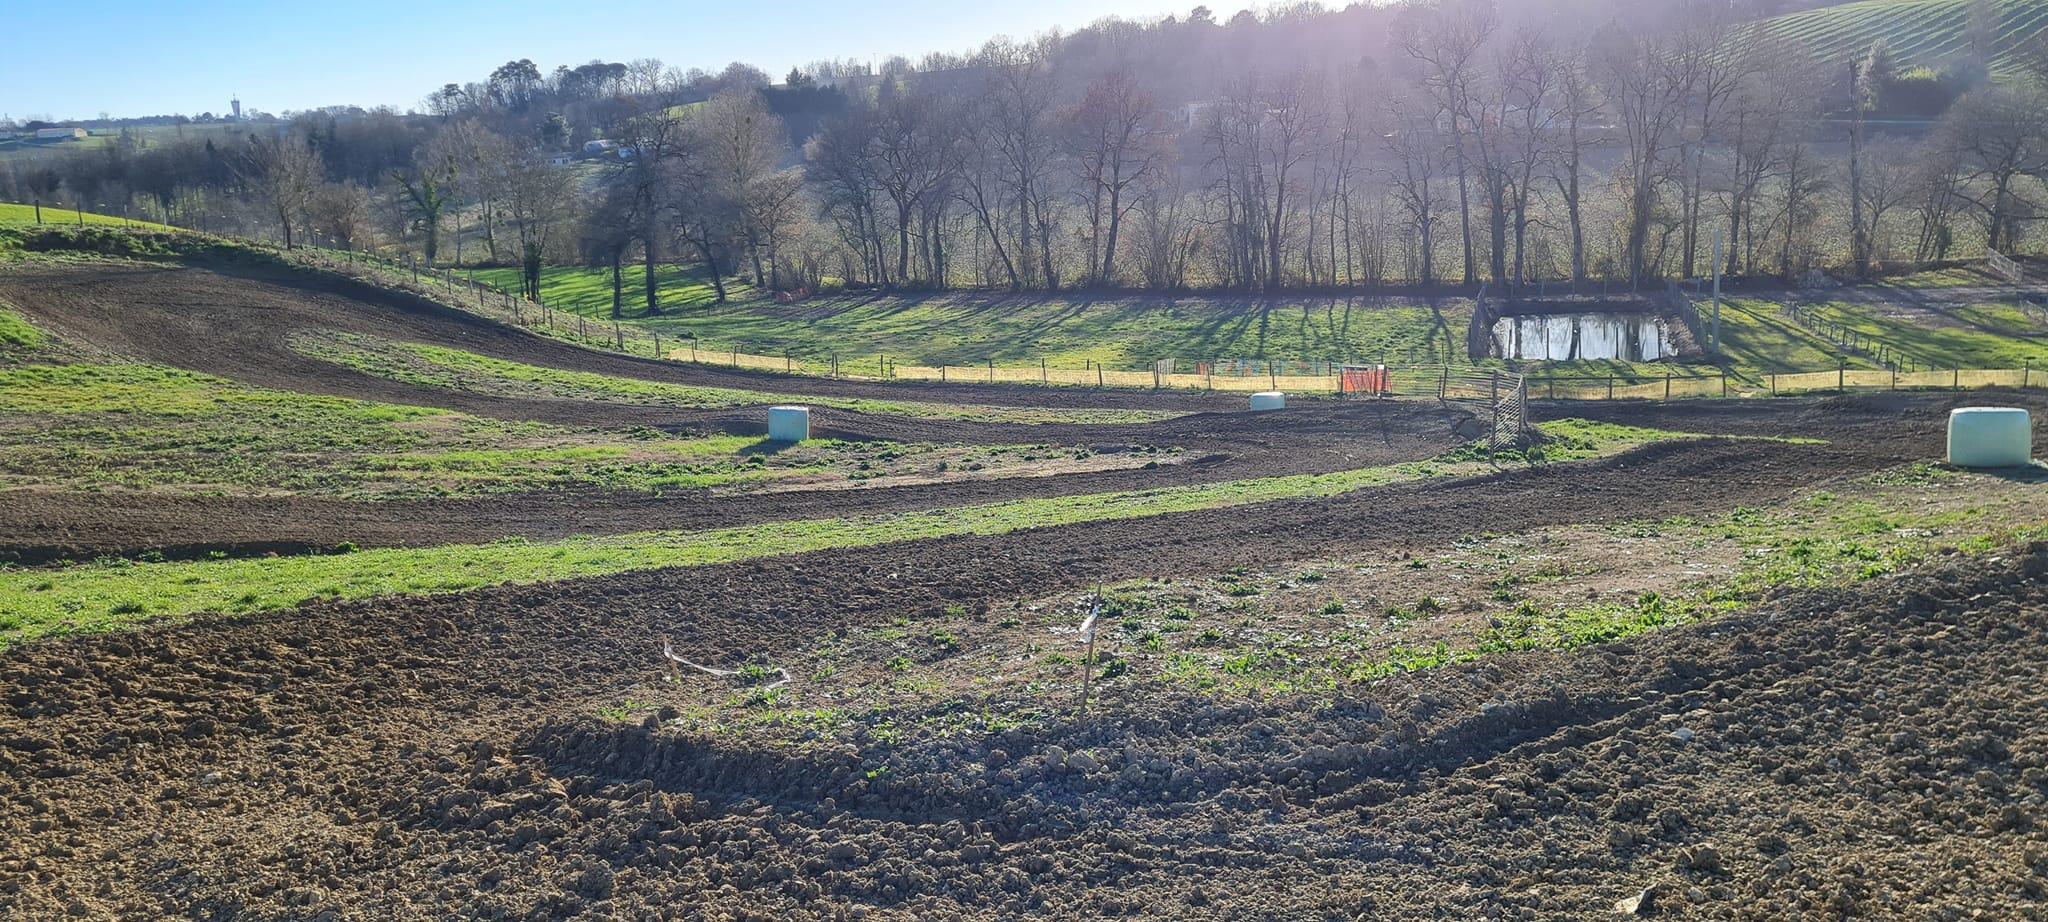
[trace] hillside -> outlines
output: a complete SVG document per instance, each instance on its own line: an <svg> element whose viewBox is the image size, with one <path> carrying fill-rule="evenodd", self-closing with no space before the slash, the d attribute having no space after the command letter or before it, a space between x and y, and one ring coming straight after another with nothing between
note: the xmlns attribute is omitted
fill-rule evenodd
<svg viewBox="0 0 2048 922"><path fill-rule="evenodd" d="M1824 64L1843 63L1867 52L1874 41L1884 38L1897 58L1909 64L1933 67L1963 59L1969 51L1969 0L1865 0L1858 2L1786 14L1766 21L1760 27L1773 35L1802 43ZM2017 53L2023 44L2048 26L2048 0L1990 0L1999 20L1993 36L1992 72L1999 75L2011 74L2017 65Z"/></svg>

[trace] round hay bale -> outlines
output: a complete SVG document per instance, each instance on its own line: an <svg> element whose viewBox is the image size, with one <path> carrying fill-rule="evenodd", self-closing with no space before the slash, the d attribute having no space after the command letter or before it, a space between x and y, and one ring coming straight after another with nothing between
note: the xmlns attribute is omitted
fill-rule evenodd
<svg viewBox="0 0 2048 922"><path fill-rule="evenodd" d="M2030 415L2027 409L2004 407L1966 407L1953 410L1949 421L1947 451L1949 463L1960 467L1993 468L2025 466L2030 462L2032 436Z"/></svg>
<svg viewBox="0 0 2048 922"><path fill-rule="evenodd" d="M775 406L768 409L768 436L771 441L793 443L806 440L809 435L809 412L806 406Z"/></svg>
<svg viewBox="0 0 2048 922"><path fill-rule="evenodd" d="M1283 393L1276 391L1252 393L1249 399L1249 408L1254 411L1280 410L1286 407L1286 399Z"/></svg>

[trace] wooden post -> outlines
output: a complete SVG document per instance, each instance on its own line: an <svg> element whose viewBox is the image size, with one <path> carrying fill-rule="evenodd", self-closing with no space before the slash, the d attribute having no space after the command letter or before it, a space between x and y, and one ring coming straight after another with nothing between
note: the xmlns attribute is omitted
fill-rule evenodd
<svg viewBox="0 0 2048 922"><path fill-rule="evenodd" d="M1845 384L1846 362L1838 362L1838 393L1845 393Z"/></svg>
<svg viewBox="0 0 2048 922"><path fill-rule="evenodd" d="M1102 388L1104 384L1102 367L1100 363L1096 363L1096 368L1098 380L1098 388Z"/></svg>
<svg viewBox="0 0 2048 922"><path fill-rule="evenodd" d="M1771 372L1770 377L1771 396L1776 397L1778 393L1776 382L1776 374Z"/></svg>
<svg viewBox="0 0 2048 922"><path fill-rule="evenodd" d="M1952 390L1960 390L1960 370L1959 366L1953 370L1952 385Z"/></svg>
<svg viewBox="0 0 2048 922"><path fill-rule="evenodd" d="M1667 370L1664 394L1664 399L1667 403L1671 398L1672 373Z"/></svg>
<svg viewBox="0 0 2048 922"><path fill-rule="evenodd" d="M1042 385L1049 384L1049 376L1045 358L1041 356L1041 381Z"/></svg>
<svg viewBox="0 0 2048 922"><path fill-rule="evenodd" d="M987 377L988 383L993 384L993 360L990 356L987 360Z"/></svg>
<svg viewBox="0 0 2048 922"><path fill-rule="evenodd" d="M1089 616L1085 619L1082 628L1087 646L1081 663L1082 671L1082 684L1080 704L1080 712L1085 715L1088 705L1091 684L1092 669L1096 646L1096 622L1101 610L1101 591L1099 587L1092 603Z"/></svg>
<svg viewBox="0 0 2048 922"><path fill-rule="evenodd" d="M1611 374L1607 378L1607 399L1612 400L1614 396L1615 377Z"/></svg>

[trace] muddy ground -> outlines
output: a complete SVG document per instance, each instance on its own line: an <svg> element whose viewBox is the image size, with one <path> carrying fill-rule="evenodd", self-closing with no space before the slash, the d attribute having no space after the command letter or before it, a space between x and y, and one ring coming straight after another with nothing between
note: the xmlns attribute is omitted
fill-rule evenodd
<svg viewBox="0 0 2048 922"><path fill-rule="evenodd" d="M888 715L852 715L858 732L800 747L663 723L605 716L624 692L663 687L662 636L701 660L726 664L826 642L847 628L952 613L985 619L1008 604L1121 580L1318 560L1353 552L1432 554L1475 536L1726 513L1938 455L1945 409L1987 395L1932 395L1542 407L1540 412L1707 433L1809 437L1816 445L1724 438L1649 446L1603 460L1369 489L1331 498L414 598L312 604L286 613L30 643L0 654L0 916L29 919L736 918L1606 918L1631 913L1702 918L2027 918L2048 912L2048 735L2041 652L2048 639L2048 546L1952 559L1852 589L1782 594L1755 611L1571 653L1511 653L1313 695L1227 701L1166 687L1115 689L1093 711L976 734L899 732ZM562 366L729 386L722 374L509 340L495 327L466 336L395 301L388 317L354 312L364 297L276 279L136 268L79 295L82 277L57 276L1 295L69 341L270 386L592 425L631 425L646 408L490 398L396 384L294 357L280 347L290 329L321 323L536 361L534 350L565 349ZM111 494L96 506L54 498L6 527L86 548L406 536L405 528L450 541L554 526L556 532L739 523L755 512L709 499L539 498L527 506L283 504L270 508L203 499L139 506ZM1446 447L1444 410L1400 403L1251 416L1192 416L1126 432L1217 444L1232 477L1426 458ZM794 495L760 516L884 511L1212 476L1195 459L1182 470ZM1010 404L1079 393L957 388L926 398ZM1083 399L1153 406L1154 395L1102 394ZM151 322L130 323L109 306L132 302ZM2036 395L1990 397L2048 410Z"/></svg>
<svg viewBox="0 0 2048 922"><path fill-rule="evenodd" d="M1552 524L1665 518L1778 500L1825 477L1889 465L1862 447L1716 441L1641 449L1614 459L1460 481L1426 482L1307 502L412 599L310 606L285 615L26 645L0 665L1 904L26 917L357 918L456 914L492 918L784 917L996 915L1271 915L1291 918L1599 915L1647 886L1663 911L1778 918L1804 900L1823 918L1845 907L2000 909L2034 896L2032 805L2043 793L2035 726L2040 645L2046 552L1917 577L1861 595L1790 600L1753 620L1719 622L1574 657L1516 656L1354 688L1335 708L1281 699L1253 707L1157 696L1116 703L1090 719L981 738L886 739L802 756L754 750L744 737L681 738L592 716L624 688L658 684L664 672L653 638L669 634L710 660L811 643L844 626L955 607L971 611L1095 582L1327 555L1362 545L1426 550L1474 533L1513 533Z"/></svg>

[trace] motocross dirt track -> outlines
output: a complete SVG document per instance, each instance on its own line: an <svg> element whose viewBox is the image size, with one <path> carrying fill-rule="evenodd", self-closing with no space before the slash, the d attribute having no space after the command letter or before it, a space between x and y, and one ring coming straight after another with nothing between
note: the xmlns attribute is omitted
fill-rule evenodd
<svg viewBox="0 0 2048 922"><path fill-rule="evenodd" d="M1590 405L1542 410L1678 430L1825 439L1824 445L1720 439L1653 445L1608 459L1366 490L1332 498L415 598L316 603L287 613L24 644L0 656L0 914L12 918L388 919L393 918L1608 918L1622 899L1659 918L2027 918L2048 899L2047 732L2048 546L1992 558L1955 558L1851 590L1784 594L1751 613L1574 653L1504 655L1340 690L1334 700L1225 703L1157 688L1109 690L1091 716L984 736L863 738L800 754L593 716L627 689L659 688L665 669L655 638L670 635L713 662L807 647L844 628L960 607L969 612L1112 581L1374 550L1423 554L1474 535L1718 513L1939 454L1939 415L1985 395L1887 395L1746 404ZM1364 437L1290 468L1278 424L1240 416L1189 417L1188 442L1238 440L1242 476L1434 455L1449 427L1434 408L1400 404L1286 414L1306 426L1361 427ZM246 361L185 357L165 342L126 341L121 353L282 387L367 397L387 382L277 358L281 340L245 343ZM1016 488L951 485L794 497L780 515L954 505ZM233 507L201 504L124 532L120 507L77 513L76 544L100 547L191 533ZM300 506L227 534L331 536ZM563 362L619 361L643 375L708 375L564 348ZM970 389L925 397L1013 404L1041 394ZM657 503L666 528L735 521L736 505L682 523ZM12 289L1 294L44 319L60 309ZM522 413L526 403L478 400L475 412ZM617 407L555 409L614 422ZM1153 407L1151 394L1086 397ZM433 404L445 391L376 398Z"/></svg>
<svg viewBox="0 0 2048 922"><path fill-rule="evenodd" d="M2011 655L2048 641L2047 550L1843 596L1786 600L1764 616L1682 630L1585 656L1496 659L1346 692L1338 707L1230 706L1164 697L1108 702L1092 721L986 739L883 745L791 761L732 739L681 741L587 717L606 695L655 682L663 669L648 638L670 633L711 654L800 646L842 626L950 605L969 607L1107 580L1324 553L1370 541L1423 550L1467 533L1521 531L1551 522L1667 517L1780 498L1821 471L1868 468L1868 456L1833 447L1716 441L1649 448L1607 461L1260 507L1269 542L1247 545L1236 513L1194 513L1166 522L1111 523L426 598L311 606L286 615L36 644L10 652L1 678L0 759L8 853L0 862L0 897L24 916L405 917L837 916L851 906L916 915L1097 914L1441 917L1502 908L1532 918L1607 913L1611 901L1653 886L1656 905L1714 916L1784 917L1789 904L1996 908L2039 892L2030 806L2042 793L2038 657ZM1092 771L1047 757L1053 746L1113 753ZM1667 736L1676 719L1698 735L1683 747ZM1935 781L1892 784L1926 770Z"/></svg>
<svg viewBox="0 0 2048 922"><path fill-rule="evenodd" d="M794 493L741 500L688 492L671 496L546 494L365 504L305 497L210 497L108 492L18 491L0 510L0 558L28 562L157 551L171 557L315 550L340 545L401 546L736 524L790 517L902 511L1021 497L1121 490L1353 468L1429 457L1453 447L1457 411L1430 406L1369 403L1300 408L1285 419L1216 410L1238 409L1242 399L1185 394L963 385L889 384L785 376L638 359L569 346L413 296L326 273L254 267L99 263L18 267L0 275L0 296L64 341L121 359L161 364L285 390L451 409L495 418L600 427L636 426L759 434L765 425L759 409L680 410L592 400L507 398L404 383L305 357L289 348L293 334L350 332L451 347L528 364L662 382L824 396L1072 408L1134 408L1188 413L1156 423L1096 425L995 423L944 419L913 419L815 407L813 429L818 436L948 443L1177 446L1189 449L1188 463L1127 471L863 490L829 495Z"/></svg>

